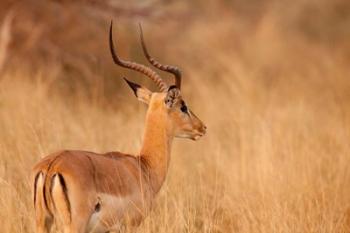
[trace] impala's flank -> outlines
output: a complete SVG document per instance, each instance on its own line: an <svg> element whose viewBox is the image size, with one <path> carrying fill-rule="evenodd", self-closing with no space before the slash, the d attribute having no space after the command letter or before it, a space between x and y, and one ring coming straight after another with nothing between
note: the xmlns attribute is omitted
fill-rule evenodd
<svg viewBox="0 0 350 233"><path fill-rule="evenodd" d="M160 189L166 177L170 158L171 145L174 137L181 137L196 140L205 134L206 127L187 106L180 93L181 81L181 74L178 68L173 66L163 65L153 59L147 51L141 30L141 39L143 50L149 62L157 68L175 75L175 85L169 87L155 71L143 65L123 60L119 58L114 48L112 36L112 24L111 22L109 40L112 57L116 64L142 73L154 81L161 92L153 92L125 79L137 98L148 105L142 146L139 154L131 155L118 152L112 152L101 154L91 152L66 150L55 153L44 158L35 165L32 172L33 198L36 216L37 233L48 233L54 221L65 233L106 232L118 231L126 222L132 225L138 225L142 219L146 216L152 205L152 201Z"/></svg>

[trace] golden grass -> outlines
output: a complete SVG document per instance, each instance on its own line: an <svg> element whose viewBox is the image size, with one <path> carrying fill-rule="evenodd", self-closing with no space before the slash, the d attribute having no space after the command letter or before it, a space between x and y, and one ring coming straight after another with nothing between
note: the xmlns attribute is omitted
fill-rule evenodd
<svg viewBox="0 0 350 233"><path fill-rule="evenodd" d="M208 134L198 142L177 139L173 146L171 164L167 180L158 196L154 210L136 232L156 232L350 232L350 107L350 87L347 45L329 45L283 29L278 10L265 13L254 26L244 24L232 15L213 16L207 21L194 21L175 39L168 38L174 46L165 47L158 55L168 61L176 61L184 70L183 94L190 107L208 126ZM60 85L59 79L67 73L60 65L54 65L34 71L8 69L0 75L0 210L1 232L34 232L34 216L31 199L29 173L34 163L47 154L64 148L89 150L100 152L117 150L136 153L140 145L146 107L139 103L125 86L110 86L104 77L105 72L97 73L94 84L80 89L67 89L67 85ZM157 43L151 42L154 36L147 33L153 52ZM114 94L104 92L115 88ZM152 31L151 22L148 30Z"/></svg>

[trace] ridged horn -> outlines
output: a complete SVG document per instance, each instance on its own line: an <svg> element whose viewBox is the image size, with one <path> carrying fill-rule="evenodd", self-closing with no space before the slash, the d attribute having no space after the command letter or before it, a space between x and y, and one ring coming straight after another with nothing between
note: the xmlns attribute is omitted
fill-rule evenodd
<svg viewBox="0 0 350 233"><path fill-rule="evenodd" d="M109 35L109 44L111 53L114 63L125 68L126 68L137 71L145 75L151 79L153 81L154 81L157 86L162 92L166 92L168 88L168 86L161 78L157 73L148 67L144 66L144 65L129 61L126 61L119 58L115 50L113 42L113 31L112 33L113 25L113 21L111 21Z"/></svg>
<svg viewBox="0 0 350 233"><path fill-rule="evenodd" d="M182 77L180 69L178 67L170 65L164 65L155 60L153 57L151 57L147 49L144 39L143 32L141 24L139 24L140 33L140 37L143 50L145 56L150 63L157 68L163 71L171 73L175 76L175 84L177 88L181 89L181 79Z"/></svg>

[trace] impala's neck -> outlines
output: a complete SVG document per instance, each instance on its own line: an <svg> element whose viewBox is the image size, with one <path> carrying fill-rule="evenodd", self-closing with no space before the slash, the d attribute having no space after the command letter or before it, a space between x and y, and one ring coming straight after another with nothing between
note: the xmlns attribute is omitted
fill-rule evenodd
<svg viewBox="0 0 350 233"><path fill-rule="evenodd" d="M167 122L167 118L166 113L163 108L162 103L156 103L150 106L146 116L145 129L144 135L143 142L140 154L147 164L150 174L150 183L154 192L157 193L161 187L166 177L167 172L170 159L170 154L173 137L171 130Z"/></svg>

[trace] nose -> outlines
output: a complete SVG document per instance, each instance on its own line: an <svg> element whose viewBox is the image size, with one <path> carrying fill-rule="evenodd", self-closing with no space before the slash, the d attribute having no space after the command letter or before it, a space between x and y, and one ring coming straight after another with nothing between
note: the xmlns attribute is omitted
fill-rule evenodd
<svg viewBox="0 0 350 233"><path fill-rule="evenodd" d="M206 132L207 128L205 125L203 125L202 130L204 132Z"/></svg>

